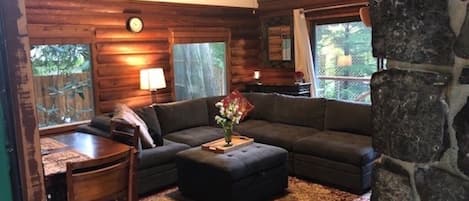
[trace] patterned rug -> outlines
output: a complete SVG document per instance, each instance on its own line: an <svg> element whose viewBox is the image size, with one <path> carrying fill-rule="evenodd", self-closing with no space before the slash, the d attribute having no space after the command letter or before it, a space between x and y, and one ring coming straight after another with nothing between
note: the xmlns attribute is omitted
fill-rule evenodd
<svg viewBox="0 0 469 201"><path fill-rule="evenodd" d="M363 195L356 195L329 187L324 186L305 181L294 177L289 177L289 186L285 194L285 195L273 199L272 201L369 201L371 193L367 193ZM193 201L193 200L186 198L178 191L177 186L139 200L142 201Z"/></svg>

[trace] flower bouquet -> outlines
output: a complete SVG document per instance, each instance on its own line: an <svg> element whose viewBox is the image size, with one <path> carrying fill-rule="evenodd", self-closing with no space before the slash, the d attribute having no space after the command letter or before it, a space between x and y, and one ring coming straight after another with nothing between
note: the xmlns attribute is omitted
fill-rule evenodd
<svg viewBox="0 0 469 201"><path fill-rule="evenodd" d="M304 81L304 73L300 71L296 71L294 75L295 81L297 83L303 83Z"/></svg>
<svg viewBox="0 0 469 201"><path fill-rule="evenodd" d="M215 105L219 110L219 115L215 115L215 120L217 124L221 126L224 132L225 143L226 142L225 146L232 146L231 141L233 133L233 129L234 125L239 124L240 121L246 116L249 111L253 109L253 105L248 102L238 91L234 91L228 96L222 100L216 103Z"/></svg>

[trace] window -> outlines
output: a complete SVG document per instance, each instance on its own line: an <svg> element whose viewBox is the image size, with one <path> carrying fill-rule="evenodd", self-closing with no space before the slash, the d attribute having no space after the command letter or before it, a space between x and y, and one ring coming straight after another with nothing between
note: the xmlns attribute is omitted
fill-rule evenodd
<svg viewBox="0 0 469 201"><path fill-rule="evenodd" d="M175 44L173 47L173 59L175 78L175 91L177 100L184 100L204 97L225 95L227 86L226 81L226 63L225 59L226 55L225 42L214 42L212 43L201 43Z"/></svg>
<svg viewBox="0 0 469 201"><path fill-rule="evenodd" d="M90 49L88 44L68 44L64 45L33 45L31 49L31 57L34 81L35 98L39 127L42 128L78 122L91 119L94 114L91 75Z"/></svg>
<svg viewBox="0 0 469 201"><path fill-rule="evenodd" d="M315 30L316 43L315 44L315 60L316 74L319 80L318 87L318 91L320 96L327 98L370 103L370 91L369 84L371 75L376 71L376 59L372 56L371 37L371 29L364 26L363 22L347 22L345 23L340 23L320 25L316 25Z"/></svg>

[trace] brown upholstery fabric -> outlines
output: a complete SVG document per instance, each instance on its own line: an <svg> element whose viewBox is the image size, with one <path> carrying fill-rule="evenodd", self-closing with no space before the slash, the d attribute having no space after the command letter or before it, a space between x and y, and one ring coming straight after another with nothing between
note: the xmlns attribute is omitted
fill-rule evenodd
<svg viewBox="0 0 469 201"><path fill-rule="evenodd" d="M183 129L195 127L200 126L208 126L209 124L207 104L205 97L204 99L199 99L184 101L175 102L162 104L158 104L154 106L161 126L162 134L165 135L172 132L178 131Z"/></svg>
<svg viewBox="0 0 469 201"><path fill-rule="evenodd" d="M244 95L253 106L254 104L254 109L249 112L248 117L248 118L252 119L261 120L274 121L273 112L276 95L267 93L248 93Z"/></svg>
<svg viewBox="0 0 469 201"><path fill-rule="evenodd" d="M349 132L357 134L367 135L372 136L371 110L370 105L332 100L328 100L326 104L325 125L325 129L330 130Z"/></svg>
<svg viewBox="0 0 469 201"><path fill-rule="evenodd" d="M219 139L224 137L223 130L220 128L211 127L207 126L203 126L199 127L195 127L167 134L164 138L172 141L175 142L186 144L192 147L195 147L214 140Z"/></svg>
<svg viewBox="0 0 469 201"><path fill-rule="evenodd" d="M277 123L270 123L266 125L245 130L242 134L255 139L256 143L257 142L268 144L281 147L290 151L293 150L293 146L297 140L314 135L316 133L320 131L316 129L308 127L299 126Z"/></svg>
<svg viewBox="0 0 469 201"><path fill-rule="evenodd" d="M324 126L324 122L325 106L326 100L322 98L316 98L298 97L282 95L276 95L275 104L273 115L273 121L276 122L289 124L294 125L311 127L316 129L323 130Z"/></svg>
<svg viewBox="0 0 469 201"><path fill-rule="evenodd" d="M160 146L163 145L163 140L161 132L160 124L157 116L153 107L144 107L136 110L135 111L136 114L144 121L148 128L150 134L153 139L156 146Z"/></svg>
<svg viewBox="0 0 469 201"><path fill-rule="evenodd" d="M237 132L241 135L247 135L253 128L257 128L265 126L271 124L270 122L262 120L254 120L251 119L244 121L234 127L235 132Z"/></svg>
<svg viewBox="0 0 469 201"><path fill-rule="evenodd" d="M361 166L369 163L376 158L376 154L372 148L371 137L342 132L330 131L324 131L310 137L304 138L296 142L293 146L293 151L297 153L310 155L344 163L352 164L357 166Z"/></svg>

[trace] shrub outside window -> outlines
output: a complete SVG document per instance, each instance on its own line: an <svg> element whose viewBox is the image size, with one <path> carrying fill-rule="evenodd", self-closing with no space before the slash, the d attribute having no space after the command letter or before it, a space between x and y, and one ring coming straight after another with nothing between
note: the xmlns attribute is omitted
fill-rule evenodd
<svg viewBox="0 0 469 201"><path fill-rule="evenodd" d="M315 36L316 40L315 53L315 66L316 74L319 80L318 92L321 97L350 101L370 103L370 89L369 85L371 76L376 70L376 59L372 56L371 35L371 29L367 27L361 22L348 22L342 23L315 25Z"/></svg>
<svg viewBox="0 0 469 201"><path fill-rule="evenodd" d="M63 44L59 45L32 45L31 50L31 58L34 83L35 97L39 128L44 128L79 122L91 119L94 114L93 104L92 77L91 73L90 48L88 44Z"/></svg>

